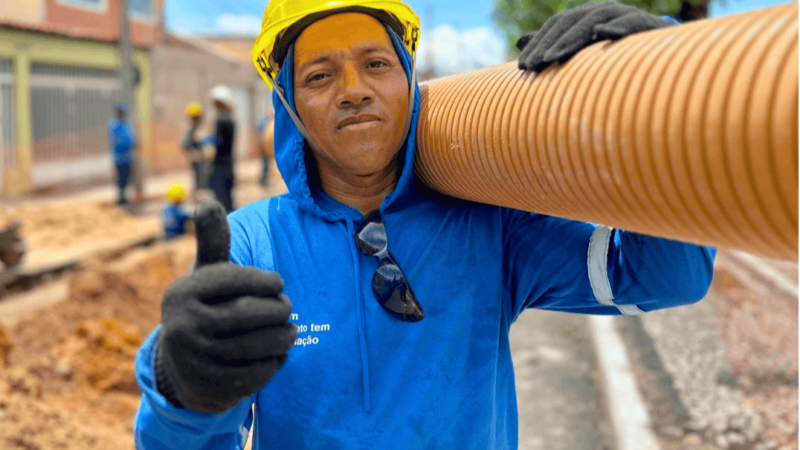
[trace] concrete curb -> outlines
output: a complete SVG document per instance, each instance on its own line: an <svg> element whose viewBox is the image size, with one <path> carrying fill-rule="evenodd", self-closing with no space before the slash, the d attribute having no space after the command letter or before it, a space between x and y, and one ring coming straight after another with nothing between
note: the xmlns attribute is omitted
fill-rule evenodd
<svg viewBox="0 0 800 450"><path fill-rule="evenodd" d="M598 364L602 377L602 386L611 419L617 450L661 450L653 433L649 415L637 386L623 341L614 326L614 318L609 316L590 316L588 322Z"/></svg>

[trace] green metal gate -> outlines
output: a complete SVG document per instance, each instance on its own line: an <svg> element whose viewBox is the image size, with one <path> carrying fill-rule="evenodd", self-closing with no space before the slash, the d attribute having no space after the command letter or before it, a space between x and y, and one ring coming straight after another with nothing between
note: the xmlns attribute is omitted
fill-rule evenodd
<svg viewBox="0 0 800 450"><path fill-rule="evenodd" d="M16 125L17 127L16 114L15 87L14 80L13 66L11 60L0 59L0 186L2 186L4 172L6 168L13 167L16 162Z"/></svg>
<svg viewBox="0 0 800 450"><path fill-rule="evenodd" d="M111 164L106 124L113 115L115 102L120 98L120 83L116 71L104 69L37 63L32 63L31 70L32 157L31 179L34 187L38 187L93 178L106 177L111 174Z"/></svg>

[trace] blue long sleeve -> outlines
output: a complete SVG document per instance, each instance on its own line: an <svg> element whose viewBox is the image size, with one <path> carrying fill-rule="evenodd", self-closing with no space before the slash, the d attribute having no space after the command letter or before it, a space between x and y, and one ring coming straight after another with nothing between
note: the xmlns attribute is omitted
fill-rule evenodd
<svg viewBox="0 0 800 450"><path fill-rule="evenodd" d="M137 355L136 366L136 376L143 393L139 409L134 421L134 436L137 450L242 450L252 417L250 413L255 396L243 400L240 404L228 411L217 414L199 412L175 407L158 392L155 383L154 365L160 326L149 336Z"/></svg>
<svg viewBox="0 0 800 450"><path fill-rule="evenodd" d="M129 122L116 119L110 119L107 126L108 130L109 141L111 154L116 164L123 164L130 163L132 156L132 150L136 144L136 137L132 126Z"/></svg>
<svg viewBox="0 0 800 450"><path fill-rule="evenodd" d="M606 227L520 211L503 210L504 267L506 299L511 305L512 321L526 307L587 314L635 314L697 302L705 296L712 280L715 249L617 230Z"/></svg>

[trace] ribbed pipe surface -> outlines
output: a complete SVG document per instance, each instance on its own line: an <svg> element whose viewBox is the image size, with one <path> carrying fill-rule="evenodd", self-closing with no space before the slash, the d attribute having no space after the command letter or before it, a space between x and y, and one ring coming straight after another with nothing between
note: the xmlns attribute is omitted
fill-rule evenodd
<svg viewBox="0 0 800 450"><path fill-rule="evenodd" d="M770 257L798 259L798 43L797 2L734 16L712 19L631 36L615 43L602 42L585 49L566 64L537 73L519 71L515 62L433 81L422 86L416 173L432 189L459 198L595 223L688 242L734 248Z"/></svg>

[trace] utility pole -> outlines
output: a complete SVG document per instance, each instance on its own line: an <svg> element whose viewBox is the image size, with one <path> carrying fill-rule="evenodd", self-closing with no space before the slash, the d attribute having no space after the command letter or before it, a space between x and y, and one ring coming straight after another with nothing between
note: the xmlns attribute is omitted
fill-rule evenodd
<svg viewBox="0 0 800 450"><path fill-rule="evenodd" d="M119 0L120 16L120 26L118 46L120 61L119 67L121 84L121 93L122 101L128 105L128 118L135 127L138 115L135 98L134 89L134 70L132 60L132 50L129 15L128 0ZM137 136L137 146L133 149L132 176L137 199L143 198L143 174L140 148L138 142L140 136Z"/></svg>

